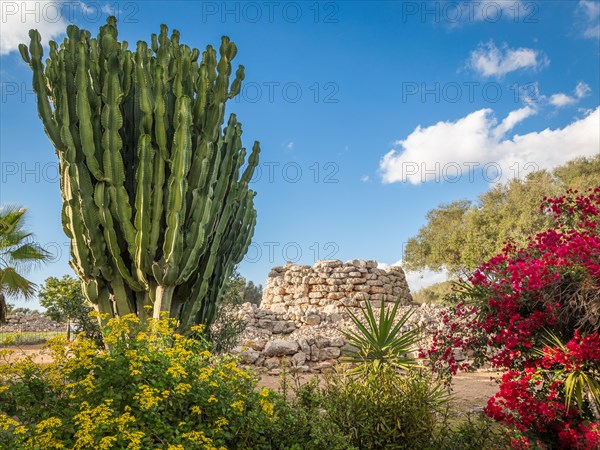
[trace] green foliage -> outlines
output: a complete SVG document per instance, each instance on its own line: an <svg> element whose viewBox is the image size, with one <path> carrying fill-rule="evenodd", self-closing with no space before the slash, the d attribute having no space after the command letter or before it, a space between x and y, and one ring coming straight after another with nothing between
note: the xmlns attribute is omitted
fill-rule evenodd
<svg viewBox="0 0 600 450"><path fill-rule="evenodd" d="M453 423L448 422L446 417L444 421L444 426L439 428L432 445L428 447L432 450L483 450L487 449L500 450L507 450L511 448L510 443L510 436L505 429L496 422L481 413L476 415L470 414Z"/></svg>
<svg viewBox="0 0 600 450"><path fill-rule="evenodd" d="M357 377L341 366L338 370L326 376L322 394L323 398L321 405L332 422L336 423L343 435L350 434L350 444L361 449L424 449L431 443L439 422L438 415L443 412L447 394L443 386L433 381L429 373L418 369L413 369L406 374L400 376L391 366L385 366L377 372L371 371L363 377Z"/></svg>
<svg viewBox="0 0 600 450"><path fill-rule="evenodd" d="M237 345L240 335L246 327L247 322L237 316L238 307L244 301L243 297L243 293L245 285L245 279L235 271L230 278L221 301L218 308L215 322L211 324L207 336L212 345L212 351L218 354L226 353L232 349Z"/></svg>
<svg viewBox="0 0 600 450"><path fill-rule="evenodd" d="M7 313L6 298L20 296L28 299L32 298L35 292L36 285L25 278L22 274L50 259L51 255L35 242L33 234L25 229L26 209L14 206L2 206L0 210L0 324L5 322Z"/></svg>
<svg viewBox="0 0 600 450"><path fill-rule="evenodd" d="M141 321L135 314L108 320L104 332L108 349L98 347L94 341L80 336L70 344L59 338L48 344L52 363L36 364L32 358L11 359L12 350L0 350L0 447L23 450L71 448L110 448L183 450L188 449L221 450L226 449L269 450L448 449L489 449L503 448L486 427L476 422L449 427L446 412L446 391L424 371L416 369L401 373L388 364L359 378L341 365L337 371L326 376L322 388L316 378L289 395L284 387L282 396L266 388L258 389L256 376L238 366L236 360L228 356L216 356L209 351L210 344L201 338L193 339L174 333L174 319ZM193 332L202 333L202 327L194 327Z"/></svg>
<svg viewBox="0 0 600 450"><path fill-rule="evenodd" d="M62 335L62 333L56 332L33 332L23 331L21 332L0 332L0 346L6 346L11 347L25 345L31 345L44 343L53 338Z"/></svg>
<svg viewBox="0 0 600 450"><path fill-rule="evenodd" d="M303 385L297 384L293 396L288 396L285 387L283 391L283 397L277 401L277 413L274 421L270 425L267 431L272 440L272 448L284 450L358 450L350 442L350 435L343 433L337 423L331 418L327 412L322 392L319 386L319 378L314 378ZM288 382L284 375L282 383Z"/></svg>
<svg viewBox="0 0 600 450"><path fill-rule="evenodd" d="M51 345L53 363L36 365L30 358L0 363L0 447L15 449L90 448L127 448L133 450L157 448L174 450L191 449L270 449L269 438L263 434L274 420L276 394L267 389L256 390L256 379L252 374L238 367L236 361L228 357L215 357L207 350L208 344L201 339L190 339L174 333L174 321L165 319L142 322L134 314L109 320L105 332L108 350L99 349L93 341L80 338L68 345L59 340ZM0 350L0 356L5 360L11 350Z"/></svg>
<svg viewBox="0 0 600 450"><path fill-rule="evenodd" d="M423 303L440 304L449 304L448 299L454 292L453 288L454 286L454 281L444 281L419 290L412 294L413 302L421 304Z"/></svg>
<svg viewBox="0 0 600 450"><path fill-rule="evenodd" d="M466 200L459 200L439 207L428 212L426 218L427 224L419 230L418 234L407 242L404 263L409 270L420 270L426 268L437 270L444 268L455 274L472 271L482 263L500 252L506 241L512 241L518 245L524 245L528 237L550 227L550 218L538 209L543 196L555 196L563 194L568 188L583 189L600 185L600 155L592 158L580 158L569 162L549 172L545 170L531 173L523 180L514 179L504 184L499 184L480 196L476 204Z"/></svg>
<svg viewBox="0 0 600 450"><path fill-rule="evenodd" d="M259 305L262 299L263 289L262 285L255 285L251 280L246 282L243 291L243 302L249 302L253 304Z"/></svg>
<svg viewBox="0 0 600 450"><path fill-rule="evenodd" d="M347 312L358 331L344 331L344 336L351 349L344 351L344 361L358 365L351 372L364 373L372 370L378 372L386 367L407 370L417 365L417 359L408 355L415 350L415 346L419 340L419 331L416 327L405 332L406 323L412 314L410 311L401 317L396 319L400 302L396 302L392 308L386 308L384 299L382 299L379 309L379 316L376 315L370 302L366 302L366 306L362 310L362 320L347 308Z"/></svg>
<svg viewBox="0 0 600 450"><path fill-rule="evenodd" d="M234 348L238 343L241 333L245 330L247 323L237 315L241 304L247 302L258 304L262 298L262 285L256 286L252 281L248 281L235 270L229 278L217 311L215 322L210 325L207 336L213 346L212 349L215 353L219 354L227 352Z"/></svg>
<svg viewBox="0 0 600 450"><path fill-rule="evenodd" d="M6 308L7 306L7 312L10 314L25 314L23 315L39 314L39 310L32 309L25 307L15 307L13 304L7 303Z"/></svg>
<svg viewBox="0 0 600 450"><path fill-rule="evenodd" d="M71 265L83 283L85 297L102 312L118 317L134 312L144 321L149 314L156 319L165 311L179 320L180 331L186 332L196 323L213 323L228 278L247 250L257 221L253 201L255 193L247 187L258 162L259 144L255 141L249 158L241 143L242 127L232 113L224 128L226 102L239 94L244 76L244 66L239 66L231 83L232 63L238 49L227 37L223 37L218 52L210 45L204 52L180 43L180 33L175 29L169 37L167 26L162 25L160 33L152 35L150 44L138 40L135 50L130 50L128 42L118 40L116 17L110 17L94 39L89 32L70 24L63 43L49 42L49 54L44 64L40 33L30 30L30 46L20 45L21 55L33 72L33 89L37 96L38 114L58 156L63 204L62 219L64 231L71 240Z"/></svg>
<svg viewBox="0 0 600 450"><path fill-rule="evenodd" d="M40 305L46 308L45 314L52 319L58 322L76 322L78 326L78 331L86 333L87 336L101 343L101 335L98 320L89 316L93 310L90 306L86 305L86 300L83 294L82 289L81 282L68 275L64 275L61 279L50 277L46 279L44 285L40 288L39 297ZM67 331L67 337L69 340L69 331Z"/></svg>

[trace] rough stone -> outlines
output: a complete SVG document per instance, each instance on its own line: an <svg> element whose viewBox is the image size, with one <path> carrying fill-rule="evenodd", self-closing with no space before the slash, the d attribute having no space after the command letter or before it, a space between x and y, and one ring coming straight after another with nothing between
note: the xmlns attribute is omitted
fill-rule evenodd
<svg viewBox="0 0 600 450"><path fill-rule="evenodd" d="M265 367L270 370L276 368L280 366L280 359L275 357L273 357L265 359L264 363L264 367Z"/></svg>
<svg viewBox="0 0 600 450"><path fill-rule="evenodd" d="M299 351L299 352L293 355L292 357L292 361L293 365L298 366L303 366L307 359L307 355L303 351Z"/></svg>
<svg viewBox="0 0 600 450"><path fill-rule="evenodd" d="M340 356L341 352L339 347L326 347L322 349L321 349L319 353L319 359L323 360L334 359L338 358Z"/></svg>
<svg viewBox="0 0 600 450"><path fill-rule="evenodd" d="M307 315L304 320L305 324L309 326L314 326L320 324L321 321L321 317L317 314L310 314L312 315Z"/></svg>
<svg viewBox="0 0 600 450"><path fill-rule="evenodd" d="M298 343L295 341L291 341L279 339L275 339L268 342L265 346L263 353L267 356L278 356L293 355L298 351L299 347Z"/></svg>

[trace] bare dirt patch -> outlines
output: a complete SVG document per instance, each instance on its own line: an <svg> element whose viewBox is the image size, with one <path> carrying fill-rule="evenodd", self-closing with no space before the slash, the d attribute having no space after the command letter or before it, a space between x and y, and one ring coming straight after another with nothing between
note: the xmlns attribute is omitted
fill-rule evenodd
<svg viewBox="0 0 600 450"><path fill-rule="evenodd" d="M0 364L7 362L8 363L31 356L34 362L44 364L49 364L52 360L48 352L43 350L44 344L33 344L29 345L13 346L0 348L0 350L12 350L11 354L6 355L0 360Z"/></svg>
<svg viewBox="0 0 600 450"><path fill-rule="evenodd" d="M468 412L481 411L487 403L488 399L498 391L498 384L494 380L500 377L499 373L485 370L481 370L476 372L458 374L453 378L452 387L452 404L459 412ZM266 387L275 390L280 390L281 384L281 377L262 373L258 386ZM303 384L316 377L322 379L320 375L302 374L296 377L299 384ZM295 384L292 380L290 388Z"/></svg>

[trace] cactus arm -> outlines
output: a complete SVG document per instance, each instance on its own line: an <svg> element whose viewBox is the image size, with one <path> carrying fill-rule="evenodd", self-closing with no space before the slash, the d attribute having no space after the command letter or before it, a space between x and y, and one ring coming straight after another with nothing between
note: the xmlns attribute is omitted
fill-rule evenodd
<svg viewBox="0 0 600 450"><path fill-rule="evenodd" d="M95 155L96 143L94 136L94 129L91 117L91 113L90 100L88 96L88 66L87 49L84 42L80 42L78 48L79 52L78 57L77 76L76 111L79 122L79 133L81 145L89 170L97 180L101 180L103 175Z"/></svg>
<svg viewBox="0 0 600 450"><path fill-rule="evenodd" d="M129 271L121 255L121 251L116 233L110 208L111 198L105 187L105 183L101 182L95 185L94 197L94 201L99 211L99 217L103 229L105 242L109 253L112 258L114 266L116 267L117 271L133 290L137 291L142 290L142 286L134 278Z"/></svg>
<svg viewBox="0 0 600 450"><path fill-rule="evenodd" d="M177 115L179 119L173 142L171 169L171 173L168 184L168 193L166 211L166 225L165 238L163 246L164 274L163 284L169 284L174 282L177 276L177 270L183 247L183 241L181 233L182 218L185 217L185 207L184 200L187 187L187 174L189 170L191 157L191 142L190 127L191 117L189 113L190 101L189 97L184 96L178 99Z"/></svg>
<svg viewBox="0 0 600 450"><path fill-rule="evenodd" d="M123 144L120 131L123 125L123 118L119 108L123 97L119 81L120 65L116 54L112 54L109 58L109 71L103 93L103 100L105 105L102 111L102 124L105 130L101 140L104 151L104 173L109 182L107 189L111 199L111 208L115 217L118 221L130 255L135 255L135 230L131 222L132 211L129 196L125 187L125 170L121 151ZM129 282L134 278L129 274L125 275L122 270L119 270L124 279L128 280L132 289L139 290L139 284ZM113 257L118 260L117 254L113 253ZM117 246L114 250L120 252ZM124 264L118 264L124 269Z"/></svg>
<svg viewBox="0 0 600 450"><path fill-rule="evenodd" d="M153 158L153 150L151 144L151 135L145 134L140 137L137 156L138 162L136 176L137 187L135 201L135 207L136 211L135 220L136 235L135 242L135 262L138 279L145 285L147 285L146 276L146 272L150 270L149 256L148 251L150 236L151 185L153 172L152 164Z"/></svg>
<svg viewBox="0 0 600 450"><path fill-rule="evenodd" d="M60 130L53 114L49 99L48 82L44 74L44 68L42 63L43 51L41 43L41 37L37 30L30 30L29 35L31 40L29 50L31 56L26 59L28 61L33 73L32 86L37 95L37 102L38 114L43 123L45 131L57 151L60 152L64 146L60 137ZM21 43L20 48L21 55L27 52L25 46Z"/></svg>

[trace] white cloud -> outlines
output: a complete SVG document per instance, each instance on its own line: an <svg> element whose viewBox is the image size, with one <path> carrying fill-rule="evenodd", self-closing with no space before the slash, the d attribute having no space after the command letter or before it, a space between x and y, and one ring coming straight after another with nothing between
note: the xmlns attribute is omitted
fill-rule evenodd
<svg viewBox="0 0 600 450"><path fill-rule="evenodd" d="M575 104L581 99L585 97L590 94L591 88L587 84L583 82L579 82L574 90L574 95L572 96L562 93L553 94L550 98L549 102L554 106L558 107L562 107Z"/></svg>
<svg viewBox="0 0 600 450"><path fill-rule="evenodd" d="M432 271L427 269L420 271L406 271L405 274L407 282L411 292L414 293L422 289L448 280L448 276L447 271Z"/></svg>
<svg viewBox="0 0 600 450"><path fill-rule="evenodd" d="M371 178L367 175L362 176L360 179L362 182L366 182L370 180L368 179Z"/></svg>
<svg viewBox="0 0 600 450"><path fill-rule="evenodd" d="M421 289L425 288L437 283L443 282L448 280L448 273L446 270L436 271L426 269L419 271L405 271L406 280L412 293L414 293ZM383 269L392 266L402 266L402 261L401 259L391 264L378 263L378 268Z"/></svg>
<svg viewBox="0 0 600 450"><path fill-rule="evenodd" d="M578 28L584 38L595 39L600 39L600 2L591 0L580 0L577 6L576 13L578 20Z"/></svg>
<svg viewBox="0 0 600 450"><path fill-rule="evenodd" d="M292 141L287 141L282 144L284 148L288 150L292 150L294 147L294 142Z"/></svg>
<svg viewBox="0 0 600 450"><path fill-rule="evenodd" d="M536 110L530 106L526 106L524 107L510 112L504 120L495 128L493 133L494 137L498 140L502 138L505 134L511 130L518 124L527 118L531 116L536 114Z"/></svg>
<svg viewBox="0 0 600 450"><path fill-rule="evenodd" d="M459 178L468 176L471 181L476 170L483 170L482 175L486 181L493 183L516 177L521 178L533 170L552 168L576 157L596 155L600 147L600 107L561 129L550 129L519 135L508 136L508 132L517 124L536 112L527 106L511 112L499 125L491 109L481 109L455 121L442 122L426 127L419 126L406 138L395 143L395 147L382 157L379 165L383 183L408 182L415 185L428 181L455 181Z"/></svg>
<svg viewBox="0 0 600 450"><path fill-rule="evenodd" d="M21 43L29 44L30 39L28 34L30 29L37 29L40 33L44 44L64 33L68 24L64 19L61 12L61 2L55 1L26 1L21 2L2 2L2 25L0 28L0 55L5 55L18 50L18 45Z"/></svg>
<svg viewBox="0 0 600 450"><path fill-rule="evenodd" d="M575 90L575 94L578 98L582 98L590 94L591 90L590 86L583 82L579 82L576 87Z"/></svg>
<svg viewBox="0 0 600 450"><path fill-rule="evenodd" d="M577 103L577 99L566 94L562 93L558 93L552 95L549 100L551 104L557 107L561 107L574 104Z"/></svg>
<svg viewBox="0 0 600 450"><path fill-rule="evenodd" d="M480 74L486 77L501 77L511 72L523 69L541 69L545 67L549 64L549 59L539 51L527 48L519 48L513 49L504 44L501 49L497 47L492 40L485 44L481 44L470 53L469 66Z"/></svg>

